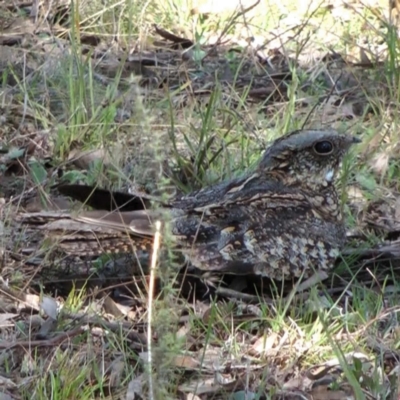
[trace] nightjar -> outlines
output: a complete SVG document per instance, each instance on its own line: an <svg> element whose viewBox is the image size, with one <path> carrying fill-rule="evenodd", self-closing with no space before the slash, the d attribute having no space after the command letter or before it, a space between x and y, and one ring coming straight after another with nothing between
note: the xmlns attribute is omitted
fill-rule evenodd
<svg viewBox="0 0 400 400"><path fill-rule="evenodd" d="M317 271L327 271L331 269L345 242L345 229L334 181L342 159L352 144L360 142L359 138L346 134L341 134L333 130L299 130L277 139L268 147L255 167L240 177L222 182L174 199L167 204L154 204L151 210L150 198L140 197L77 185L60 185L60 192L102 210L84 212L65 220L63 224L58 221L48 223L43 227L51 233L56 231L60 247L82 255L107 252L138 250L151 251L155 220L162 220L172 235L177 251L181 252L192 266L204 271L237 274L254 274L280 280L311 276ZM84 240L73 248L67 234L73 231ZM35 221L35 214L29 214L27 218ZM38 220L46 214L39 213Z"/></svg>

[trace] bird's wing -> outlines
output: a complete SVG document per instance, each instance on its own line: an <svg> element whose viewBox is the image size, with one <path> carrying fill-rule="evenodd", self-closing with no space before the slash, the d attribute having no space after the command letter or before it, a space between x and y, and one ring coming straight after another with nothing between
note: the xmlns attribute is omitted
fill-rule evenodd
<svg viewBox="0 0 400 400"><path fill-rule="evenodd" d="M218 234L219 231L251 221L262 224L261 217L268 219L271 212L285 213L281 210L297 208L305 212L310 209L311 205L307 199L301 192L292 190L269 182L265 182L243 189L235 190L224 188L225 195L221 195L222 190L219 186L217 191L219 195L211 196L211 192L206 194L202 193L201 201L193 197L188 197L175 203L172 209L141 210L121 212L90 211L81 213L73 219L97 226L102 226L132 234L150 236L154 235L154 223L157 219L163 222L171 221L173 234L185 241L206 241Z"/></svg>
<svg viewBox="0 0 400 400"><path fill-rule="evenodd" d="M64 195L79 201L97 210L104 210L111 211L118 210L122 212L130 211L143 210L149 208L151 200L160 200L141 193L137 195L128 193L118 192L91 186L74 184L63 184L57 186L57 190Z"/></svg>
<svg viewBox="0 0 400 400"><path fill-rule="evenodd" d="M97 226L105 227L128 233L139 235L150 236L154 235L154 222L159 219L159 220L164 221L166 217L164 212L153 210L137 210L139 211L117 212L91 211L85 212L73 217L74 220Z"/></svg>
<svg viewBox="0 0 400 400"><path fill-rule="evenodd" d="M249 181L256 178L253 174L251 174L241 177L240 177L204 188L181 197L176 198L172 203L173 207L187 211L190 211L196 208L201 208L213 205L222 205L227 198L233 193L244 189Z"/></svg>
<svg viewBox="0 0 400 400"><path fill-rule="evenodd" d="M293 207L297 206L309 208L312 206L307 197L297 188L288 187L278 180L267 180L256 172L252 175L231 181L228 185L218 185L199 192L197 194L184 197L178 201L174 202L174 207L184 210L189 213L202 213L205 215L216 215L218 218L218 212L230 211L238 207L248 206L249 208L262 206L267 209Z"/></svg>

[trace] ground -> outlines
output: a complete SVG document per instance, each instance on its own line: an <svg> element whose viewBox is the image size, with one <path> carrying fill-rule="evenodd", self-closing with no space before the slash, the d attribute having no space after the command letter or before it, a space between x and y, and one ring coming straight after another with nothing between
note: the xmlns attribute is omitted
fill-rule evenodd
<svg viewBox="0 0 400 400"><path fill-rule="evenodd" d="M398 2L290 1L227 2L149 1L12 2L0 0L0 68L2 74L0 128L1 267L0 314L0 388L3 398L46 399L142 398L159 399L399 399L398 263L399 255L399 137L400 71L399 10ZM24 212L77 208L57 194L53 186L61 182L75 182L128 191L133 189L167 197L177 192L185 192L234 176L254 164L270 140L299 128L332 128L357 134L363 142L345 159L339 184L348 232L348 244L331 278L299 295L263 287L258 291L229 286L197 289L205 283L184 277L167 252L169 238L161 237L161 250L155 250L156 277L138 267L149 262L147 255L125 259L66 259L37 227L26 227L17 217Z"/></svg>

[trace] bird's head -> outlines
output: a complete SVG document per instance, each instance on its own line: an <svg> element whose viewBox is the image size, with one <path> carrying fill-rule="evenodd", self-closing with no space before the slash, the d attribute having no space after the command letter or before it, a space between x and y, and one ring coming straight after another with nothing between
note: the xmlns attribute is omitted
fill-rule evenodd
<svg viewBox="0 0 400 400"><path fill-rule="evenodd" d="M315 189L327 187L332 184L341 162L344 156L352 144L359 143L361 139L347 134L341 134L334 130L303 130L293 132L274 141L271 145L265 152L257 167L257 171L260 175L265 173L281 181L287 185L305 185L310 188Z"/></svg>

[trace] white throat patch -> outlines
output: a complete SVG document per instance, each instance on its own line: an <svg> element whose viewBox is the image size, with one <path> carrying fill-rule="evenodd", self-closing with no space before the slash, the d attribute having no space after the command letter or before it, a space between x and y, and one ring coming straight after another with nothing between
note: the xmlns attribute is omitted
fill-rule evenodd
<svg viewBox="0 0 400 400"><path fill-rule="evenodd" d="M334 171L335 170L332 169L328 170L325 176L325 180L328 182L332 182L333 180L334 175Z"/></svg>

